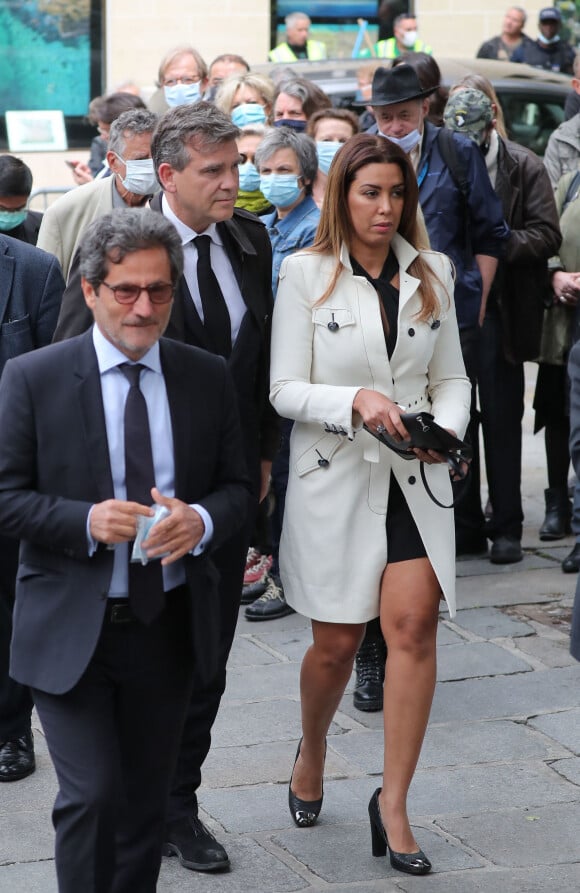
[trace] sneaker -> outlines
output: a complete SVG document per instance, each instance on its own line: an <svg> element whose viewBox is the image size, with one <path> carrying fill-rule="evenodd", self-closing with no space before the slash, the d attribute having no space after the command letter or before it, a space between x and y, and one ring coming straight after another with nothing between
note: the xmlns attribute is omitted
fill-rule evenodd
<svg viewBox="0 0 580 893"><path fill-rule="evenodd" d="M265 579L272 565L273 560L271 555L262 555L259 554L258 560L249 568L246 565L246 570L244 576L244 587L260 581L266 582Z"/></svg>
<svg viewBox="0 0 580 893"><path fill-rule="evenodd" d="M273 575L268 578L267 586L264 593L245 609L245 616L247 620L254 621L264 621L278 618L294 613L294 609L287 604L279 577Z"/></svg>

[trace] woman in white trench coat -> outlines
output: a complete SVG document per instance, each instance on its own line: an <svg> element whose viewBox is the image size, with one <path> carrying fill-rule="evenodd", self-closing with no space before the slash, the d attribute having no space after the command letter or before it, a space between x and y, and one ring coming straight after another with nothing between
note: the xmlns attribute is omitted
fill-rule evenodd
<svg viewBox="0 0 580 893"><path fill-rule="evenodd" d="M470 385L463 366L455 313L450 261L436 252L416 250L417 182L407 155L383 137L367 135L353 136L336 155L330 170L320 224L314 246L287 259L282 266L273 321L270 399L281 417L296 419L291 441L290 472L280 553L281 574L288 604L312 620L313 641L304 658L301 671L302 736L289 789L289 805L294 823L303 828L315 823L321 808L326 734L348 681L366 622L379 615L388 650L384 695L385 745L383 786L374 793L369 808L374 856L389 853L392 866L413 875L428 873L432 864L417 845L406 812L407 793L417 763L430 710L436 678L436 632L440 598L444 595L452 615L455 610L455 560L453 512L434 505L421 481L419 461L423 459L430 488L439 501L450 504L452 497L448 466L438 454L418 452L412 461L401 459L361 428L363 423L403 439L407 434L399 415L405 411L429 410L439 424L462 438L469 417Z"/></svg>

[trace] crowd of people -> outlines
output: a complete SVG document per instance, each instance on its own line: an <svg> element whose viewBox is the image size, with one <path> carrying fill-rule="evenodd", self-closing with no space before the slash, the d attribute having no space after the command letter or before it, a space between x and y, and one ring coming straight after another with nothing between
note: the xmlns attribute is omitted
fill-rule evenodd
<svg viewBox="0 0 580 893"><path fill-rule="evenodd" d="M278 79L258 74L237 54L222 54L208 66L197 48L179 45L161 60L156 91L146 105L132 89L97 98L88 112L98 131L88 161L74 165L75 186L40 215L26 209L33 179L24 162L8 154L0 158L0 445L0 781L18 781L36 769L30 711L36 705L60 787L53 812L60 893L154 893L163 853L194 872L227 870L229 854L199 818L197 794L221 697L241 602L248 621L270 621L296 611L311 619L312 637L300 673L302 727L287 795L292 821L301 828L314 826L322 809L326 735L355 666L354 707L384 711L383 779L369 803L372 852L407 874L427 874L432 864L415 838L407 811L407 795L420 754L435 687L437 622L442 598L455 614L455 556L477 554L503 566L522 561L522 432L525 361L537 361L536 430L545 429L547 483L541 540L577 536L563 571L580 571L580 485L569 495L570 456L578 466L580 360L572 349L572 398L566 371L569 352L579 337L580 260L576 221L580 182L580 112L553 133L545 162L509 138L494 86L481 75L466 76L445 94L433 51L419 39L416 19L403 9L374 48L378 59L363 64L352 109L335 108L319 86L281 65ZM542 9L537 42L524 35L525 13L516 6L507 11L501 36L484 43L478 54L573 72L572 95L580 92L576 58L558 38L559 11ZM452 436L471 443L471 467L450 468L443 453L407 444L406 415L427 413ZM286 40L269 54L274 62L325 58L304 13L288 15ZM580 611L576 611L573 642L580 641ZM403 446L390 451L381 436ZM482 463L488 490L482 499Z"/></svg>

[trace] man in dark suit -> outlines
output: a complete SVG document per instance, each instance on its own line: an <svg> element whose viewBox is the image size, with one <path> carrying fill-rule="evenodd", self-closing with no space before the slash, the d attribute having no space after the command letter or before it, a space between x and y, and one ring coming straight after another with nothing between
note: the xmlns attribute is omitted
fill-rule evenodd
<svg viewBox="0 0 580 893"><path fill-rule="evenodd" d="M10 674L31 687L60 785L52 817L56 831L56 863L60 893L155 893L161 858L164 815L174 760L192 683L194 654L212 678L219 658L219 605L215 596L216 572L209 553L223 544L244 521L250 498L233 385L224 361L201 351L161 338L170 316L173 293L182 270L182 249L175 229L157 213L121 209L99 219L88 227L81 249L82 290L96 322L91 330L80 336L8 362L0 386L0 531L21 539ZM149 562L130 563L128 542L135 540L138 518L153 519L152 501L169 513L146 534L142 548Z"/></svg>
<svg viewBox="0 0 580 893"><path fill-rule="evenodd" d="M28 210L27 206L32 188L33 181L31 169L20 159L8 154L0 155L0 232L32 245L36 245L42 217L41 213Z"/></svg>
<svg viewBox="0 0 580 893"><path fill-rule="evenodd" d="M568 375L570 382L570 456L576 475L580 476L580 341L576 341L570 352L568 362ZM576 590L571 623L571 641L570 652L575 659L580 661L580 578L579 576Z"/></svg>
<svg viewBox="0 0 580 893"><path fill-rule="evenodd" d="M64 284L59 265L54 257L22 241L0 234L0 373L8 357L14 357L50 343L58 315ZM29 689L11 679L8 672L14 593L18 560L18 540L0 535L0 782L16 781L32 773L36 767L31 727L32 702Z"/></svg>
<svg viewBox="0 0 580 893"><path fill-rule="evenodd" d="M166 336L226 356L234 381L240 410L245 454L256 503L267 494L272 460L279 446L279 422L269 402L269 353L272 304L271 281L272 250L267 231L259 219L234 206L237 195L239 155L235 139L239 131L227 116L205 101L170 109L158 124L151 145L151 153L163 192L153 199L150 206L175 224L184 247L185 268L177 289ZM228 854L199 819L196 791L201 781L201 767L210 747L210 734L225 686L226 666L238 616L245 562L254 523L251 516L243 530L214 555L221 576L219 589L222 615L221 663L212 682L202 684L197 678L185 728L175 781L170 800L167 853L176 853L184 867L204 871L228 868ZM91 321L71 271L58 324L58 338L66 338L84 331ZM198 281L198 252L193 239L203 233L211 239L209 259L222 293L214 296L215 282ZM213 318L205 319L204 299L221 303L221 315L212 329Z"/></svg>
<svg viewBox="0 0 580 893"><path fill-rule="evenodd" d="M230 118L206 102L172 108L158 123L150 149L163 192L150 203L177 227L184 249L184 273L167 333L172 337L226 356L235 382L242 423L245 452L256 502L267 494L272 460L277 450L279 437L278 419L269 402L269 355L272 302L271 285L271 247L265 226L254 216L234 207L237 196L239 155L235 139L239 132ZM220 574L221 634L220 668L208 685L196 679L184 731L169 807L165 853L177 855L183 866L195 870L217 870L229 867L228 854L199 819L196 792L201 780L201 766L210 748L210 733L226 683L226 665L237 622L246 557L253 528L253 516L239 536L231 540L215 557ZM204 262L197 239L200 235L209 240ZM195 672L204 672L198 661Z"/></svg>

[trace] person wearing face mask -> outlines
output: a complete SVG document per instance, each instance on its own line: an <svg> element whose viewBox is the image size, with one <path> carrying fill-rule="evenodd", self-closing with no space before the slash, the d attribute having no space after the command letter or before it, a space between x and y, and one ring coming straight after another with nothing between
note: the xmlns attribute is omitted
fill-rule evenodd
<svg viewBox="0 0 580 893"><path fill-rule="evenodd" d="M279 63L284 62L294 62L300 59L317 60L322 60L327 58L326 44L309 38L309 31L311 24L309 16L305 13L297 11L289 14L285 17L286 35L286 40L270 51L268 56L271 61Z"/></svg>
<svg viewBox="0 0 580 893"><path fill-rule="evenodd" d="M273 205L260 193L260 174L255 164L255 155L257 148L269 129L261 124L243 126L240 130L240 134L236 141L240 154L241 162L238 169L239 173L239 184L238 195L235 205L259 216L272 213L274 209Z"/></svg>
<svg viewBox="0 0 580 893"><path fill-rule="evenodd" d="M202 100L208 81L208 67L201 55L194 47L187 45L180 45L170 50L162 60L159 67L157 83L158 88L151 97L148 103L148 109L161 116L168 109L184 104L192 104Z"/></svg>
<svg viewBox="0 0 580 893"><path fill-rule="evenodd" d="M479 339L477 384L491 514L486 533L492 539L491 562L509 564L522 559L521 541L523 516L521 489L522 443L522 421L524 409L524 361L536 359L540 354L540 342L545 296L549 292L548 261L559 249L562 240L554 195L546 169L539 158L528 149L499 135L495 125L499 105L491 83L479 76L484 91L460 84L452 87L444 115L445 127L470 139L482 152L492 185L501 203L510 234L489 293ZM547 504L553 493L546 491ZM473 480L473 486L479 488L479 481Z"/></svg>
<svg viewBox="0 0 580 893"><path fill-rule="evenodd" d="M375 46L376 55L380 58L394 59L409 52L423 52L432 55L432 48L423 42L418 36L417 19L408 13L403 13L396 17L393 24L393 30L394 36L386 40L379 40Z"/></svg>
<svg viewBox="0 0 580 893"><path fill-rule="evenodd" d="M559 33L562 23L562 18L559 9L551 7L541 9L539 13L538 26L539 31L537 40L521 45L512 55L512 62L523 62L538 68L569 74L573 74L573 66L575 51L569 43L561 38Z"/></svg>
<svg viewBox="0 0 580 893"><path fill-rule="evenodd" d="M0 232L32 245L36 245L42 217L41 213L28 210L28 204L33 182L32 173L29 167L20 159L8 154L0 155Z"/></svg>
<svg viewBox="0 0 580 893"><path fill-rule="evenodd" d="M90 316L81 289L78 248L86 227L95 219L115 208L144 208L159 188L151 159L151 141L158 117L146 109L134 109L124 113L112 124L108 143L107 160L113 176L83 185L57 199L45 212L39 235L38 245L56 256L61 264L67 285L62 302L54 340L62 340L85 330L90 324Z"/></svg>
<svg viewBox="0 0 580 893"><path fill-rule="evenodd" d="M277 127L288 127L297 132L304 132L306 128L306 122L318 110L332 107L331 100L317 85L305 78L297 77L291 77L283 80L277 85L276 93L274 98L273 125Z"/></svg>
<svg viewBox="0 0 580 893"><path fill-rule="evenodd" d="M234 124L240 128L249 125L265 125L269 119L272 111L275 88L273 83L268 77L258 74L249 73L242 75L234 75L225 79L218 88L215 98L215 105L222 111L230 116Z"/></svg>
<svg viewBox="0 0 580 893"><path fill-rule="evenodd" d="M335 154L348 139L359 132L359 122L356 114L346 109L331 108L326 110L319 110L312 115L307 124L307 134L315 140L318 158L318 170L313 186L312 194L318 208L322 207L329 169Z"/></svg>
<svg viewBox="0 0 580 893"><path fill-rule="evenodd" d="M315 142L306 134L298 134L285 126L267 133L255 151L255 163L260 175L260 190L276 209L269 215L263 216L272 245L272 287L275 298L280 267L284 259L298 250L308 247L313 243L321 213L312 197L312 185L318 169L318 160ZM271 476L274 499L274 510L270 520L273 562L265 580L266 590L244 609L246 619L252 621L267 621L293 613L293 609L287 605L279 574L278 549L282 529L288 473L290 435L293 423L282 418L279 450L274 459Z"/></svg>

